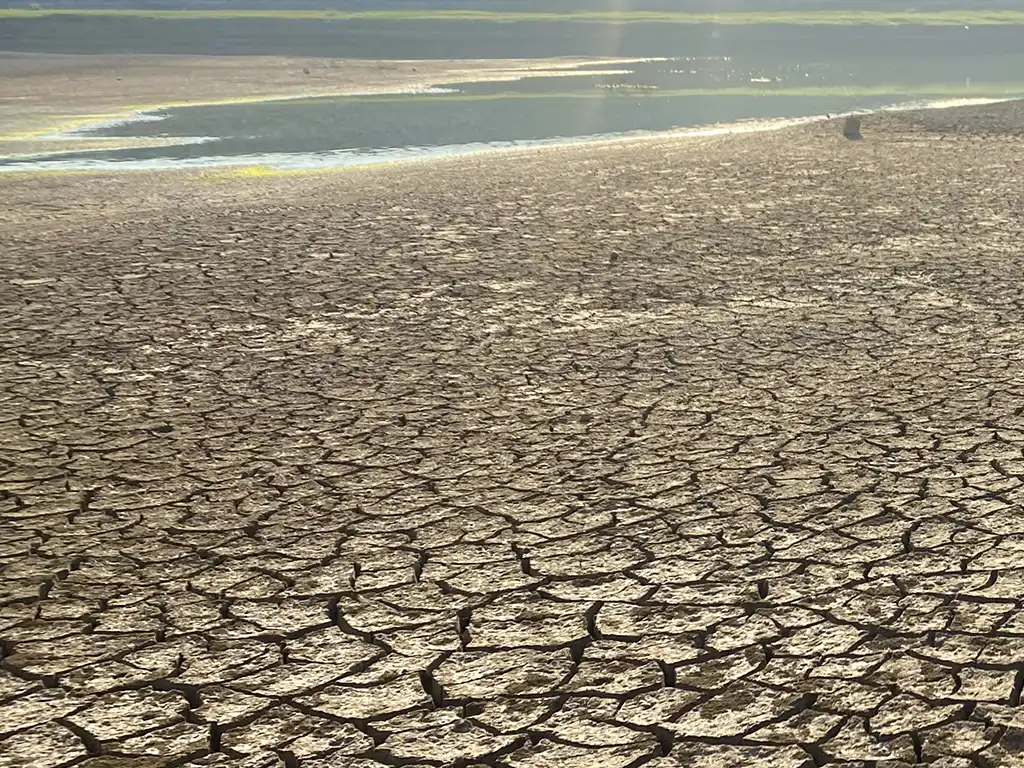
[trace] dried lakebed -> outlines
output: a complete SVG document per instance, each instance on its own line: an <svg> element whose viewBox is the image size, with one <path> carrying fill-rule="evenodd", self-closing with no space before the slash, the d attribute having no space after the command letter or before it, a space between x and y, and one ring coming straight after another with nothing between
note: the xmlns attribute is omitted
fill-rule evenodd
<svg viewBox="0 0 1024 768"><path fill-rule="evenodd" d="M1021 765L1024 755L1022 583L1024 425L1021 183L1024 108L1013 104L867 117L862 142L844 142L834 122L763 134L527 152L322 176L267 177L259 183L170 176L149 198L139 177L7 178L5 189L1 467L0 766L557 766ZM63 209L42 209L56 189L66 195Z"/></svg>

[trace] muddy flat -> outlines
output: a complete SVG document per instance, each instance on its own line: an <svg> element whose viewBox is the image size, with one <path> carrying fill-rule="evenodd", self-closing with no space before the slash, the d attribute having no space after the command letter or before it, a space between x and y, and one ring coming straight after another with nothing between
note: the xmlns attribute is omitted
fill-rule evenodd
<svg viewBox="0 0 1024 768"><path fill-rule="evenodd" d="M0 564L0 766L68 766L612 766L1018 766L1024 759L1022 564L1024 453L1023 106L1008 104L865 117L860 141L847 141L835 120L768 133L512 152L321 175L7 175L0 215L3 359L0 363Z"/></svg>

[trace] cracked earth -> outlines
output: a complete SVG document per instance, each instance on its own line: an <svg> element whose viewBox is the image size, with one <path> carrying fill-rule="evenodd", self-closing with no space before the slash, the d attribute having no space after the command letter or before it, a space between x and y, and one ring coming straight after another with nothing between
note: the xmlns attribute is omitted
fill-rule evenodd
<svg viewBox="0 0 1024 768"><path fill-rule="evenodd" d="M204 204L219 181L185 180L177 204L130 207L129 181L36 179L4 181L0 398L0 767L7 768L492 766L496 768L906 766L1024 766L1024 376L1023 224L1024 108L1012 105L866 118L863 142L845 142L834 122L767 134L506 154L322 177L268 178L259 191ZM106 214L73 210L71 193L110 199ZM43 217L37 202L64 193L68 210Z"/></svg>

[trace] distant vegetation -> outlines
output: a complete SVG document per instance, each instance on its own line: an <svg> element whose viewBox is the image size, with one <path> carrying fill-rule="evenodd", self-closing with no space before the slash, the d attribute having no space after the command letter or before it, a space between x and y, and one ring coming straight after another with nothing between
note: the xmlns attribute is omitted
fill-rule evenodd
<svg viewBox="0 0 1024 768"><path fill-rule="evenodd" d="M1 0L0 5L7 8L38 8L71 10L94 9L194 10L311 10L315 11L438 10L486 10L512 13L549 11L563 14L620 10L686 13L789 11L808 12L825 10L836 11L900 12L916 7L936 11L977 9L983 0L397 0ZM1020 10L1020 0L984 0L984 10Z"/></svg>
<svg viewBox="0 0 1024 768"><path fill-rule="evenodd" d="M353 19L391 21L411 20L501 22L527 21L540 22L594 22L751 25L757 24L836 25L917 25L940 26L971 25L1024 25L1024 10L945 10L911 11L885 10L737 11L718 13L660 10L632 10L514 11L465 8L427 8L417 7L358 10L350 9L331 10L263 8L168 9L164 8L109 8L89 9L16 7L0 9L0 18L38 18L56 15L92 16L109 16L178 19L249 18L282 19Z"/></svg>

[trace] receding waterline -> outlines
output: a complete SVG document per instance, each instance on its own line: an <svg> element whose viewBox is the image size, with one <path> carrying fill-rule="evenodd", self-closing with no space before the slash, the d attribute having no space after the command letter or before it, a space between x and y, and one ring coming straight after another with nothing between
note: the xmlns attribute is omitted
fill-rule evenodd
<svg viewBox="0 0 1024 768"><path fill-rule="evenodd" d="M80 158L64 160L50 159L45 155L0 163L0 173L47 171L72 172L147 171L259 168L275 171L320 171L419 161L502 151L590 144L646 141L662 138L691 138L774 131L790 127L809 124L848 114L864 114L876 111L901 111L991 104L1010 100L1006 98L950 98L925 101L900 102L874 110L866 109L828 115L741 120L727 123L683 128L667 131L643 131L521 140L482 142L432 146L413 146L378 148L349 148L318 152L281 152L171 159L163 158L117 160ZM141 112L119 118L120 122L151 120L160 116ZM206 137L180 137L174 143L199 143L212 140Z"/></svg>
<svg viewBox="0 0 1024 768"><path fill-rule="evenodd" d="M0 165L0 173L42 170L73 171L141 171L228 168L259 166L279 170L323 170L452 157L498 151L615 142L639 141L662 137L695 137L768 131L819 121L826 116L737 121L733 123L660 132L643 132L600 134L521 140L483 142L449 145L354 149L350 148L310 153L267 153L175 159L157 158L141 160L77 159L71 160L46 160L46 156Z"/></svg>

